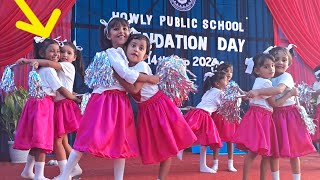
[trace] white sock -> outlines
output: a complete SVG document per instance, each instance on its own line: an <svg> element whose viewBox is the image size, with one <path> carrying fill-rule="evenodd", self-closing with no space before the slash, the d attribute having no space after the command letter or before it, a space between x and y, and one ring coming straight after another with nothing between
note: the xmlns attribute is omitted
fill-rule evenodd
<svg viewBox="0 0 320 180"><path fill-rule="evenodd" d="M76 150L72 150L70 154L66 165L60 177L61 180L66 180L71 179L71 176L70 175L72 171L75 167L76 165L80 160L83 154L82 152Z"/></svg>
<svg viewBox="0 0 320 180"><path fill-rule="evenodd" d="M216 171L218 170L218 166L219 162L218 160L213 160L213 164L212 168L215 172Z"/></svg>
<svg viewBox="0 0 320 180"><path fill-rule="evenodd" d="M272 180L280 180L280 175L279 171L274 171L276 172L272 172Z"/></svg>
<svg viewBox="0 0 320 180"><path fill-rule="evenodd" d="M36 180L40 179L44 179L44 170L45 162L35 162L35 175L34 179Z"/></svg>
<svg viewBox="0 0 320 180"><path fill-rule="evenodd" d="M301 174L292 174L293 178L293 180L300 180L301 178Z"/></svg>
<svg viewBox="0 0 320 180"><path fill-rule="evenodd" d="M201 146L200 149L200 172L209 173L215 173L217 172L207 166L206 163L206 146Z"/></svg>
<svg viewBox="0 0 320 180"><path fill-rule="evenodd" d="M233 160L229 159L228 162L228 170L232 172L237 172L237 169L235 169L233 164Z"/></svg>
<svg viewBox="0 0 320 180"><path fill-rule="evenodd" d="M82 170L78 163L77 163L75 167L74 168L71 173L71 177L73 177L78 176L82 174Z"/></svg>
<svg viewBox="0 0 320 180"><path fill-rule="evenodd" d="M67 162L66 158L65 160L57 161L58 163L58 165L60 172L61 175L67 163Z"/></svg>
<svg viewBox="0 0 320 180"><path fill-rule="evenodd" d="M115 159L114 162L114 180L123 180L124 171L125 165L125 159L123 158L119 158L121 159Z"/></svg>
<svg viewBox="0 0 320 180"><path fill-rule="evenodd" d="M183 159L183 155L184 149L182 150L180 150L177 155L177 157L180 161L181 160Z"/></svg>
<svg viewBox="0 0 320 180"><path fill-rule="evenodd" d="M21 174L21 177L28 179L34 179L34 175L35 176L33 172L33 168L35 164L35 157L29 154L27 157L27 161L23 170Z"/></svg>

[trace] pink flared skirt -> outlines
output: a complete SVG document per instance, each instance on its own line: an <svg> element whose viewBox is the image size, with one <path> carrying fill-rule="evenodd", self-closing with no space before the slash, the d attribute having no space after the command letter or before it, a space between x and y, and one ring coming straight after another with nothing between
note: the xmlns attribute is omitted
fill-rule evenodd
<svg viewBox="0 0 320 180"><path fill-rule="evenodd" d="M79 127L80 121L82 117L80 109L78 105L73 101L68 99L64 99L57 102L55 102L54 113L54 127L55 137L61 137L62 135L70 133L76 131Z"/></svg>
<svg viewBox="0 0 320 180"><path fill-rule="evenodd" d="M280 157L286 157L293 158L303 156L315 152L315 148L312 143L311 137L307 131L303 121L297 108L295 104L290 106L275 108L274 109L273 117L277 133L279 145L279 153Z"/></svg>
<svg viewBox="0 0 320 180"><path fill-rule="evenodd" d="M263 156L278 156L278 142L276 130L272 116L272 112L265 109L261 107L255 106L250 106L249 110L245 114L233 138L233 142L236 143L236 147L241 150L247 151L248 150Z"/></svg>
<svg viewBox="0 0 320 180"><path fill-rule="evenodd" d="M198 140L194 143L205 146L210 146L211 149L214 149L222 147L222 143L220 138L219 133L213 120L208 112L201 109L193 109L186 113L184 116L190 127L196 136Z"/></svg>
<svg viewBox="0 0 320 180"><path fill-rule="evenodd" d="M160 162L165 160L177 154L179 150L181 150L189 147L196 141L196 137L188 125L183 116L178 109L170 99L159 90L153 97L146 101L138 105L138 116L137 133L140 150L140 153L143 164L152 164Z"/></svg>
<svg viewBox="0 0 320 180"><path fill-rule="evenodd" d="M125 92L117 90L107 90L101 94L93 93L89 100L78 130L74 145L74 149L79 151L86 152L99 157L116 159L119 158L131 158L139 156L139 151L133 113L129 99Z"/></svg>
<svg viewBox="0 0 320 180"><path fill-rule="evenodd" d="M52 96L46 96L42 99L38 99L30 97L27 101L23 109L18 125L16 132L14 144L13 148L21 150L28 150L34 148L42 149L45 153L51 153L53 149L54 131L54 122L53 118L54 114L54 104Z"/></svg>
<svg viewBox="0 0 320 180"><path fill-rule="evenodd" d="M234 134L235 134L236 130L239 125L238 123L233 123L229 122L222 117L221 115L216 112L213 112L211 116L214 121L215 124L218 130L221 141L226 142L232 142Z"/></svg>

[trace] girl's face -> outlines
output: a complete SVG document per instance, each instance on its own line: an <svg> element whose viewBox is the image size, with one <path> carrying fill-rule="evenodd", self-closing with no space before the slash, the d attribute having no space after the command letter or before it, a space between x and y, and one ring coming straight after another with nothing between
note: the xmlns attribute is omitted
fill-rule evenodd
<svg viewBox="0 0 320 180"><path fill-rule="evenodd" d="M217 82L216 83L216 87L219 89L223 89L227 86L229 81L228 82L228 77L226 76L222 79L221 79Z"/></svg>
<svg viewBox="0 0 320 180"><path fill-rule="evenodd" d="M255 73L260 77L265 79L269 79L273 77L275 73L275 64L271 59L267 59L261 67L255 68Z"/></svg>
<svg viewBox="0 0 320 180"><path fill-rule="evenodd" d="M123 47L123 46L126 42L129 36L129 30L128 26L124 26L120 24L119 24L114 27L112 27L108 33L107 38L111 41L114 48Z"/></svg>
<svg viewBox="0 0 320 180"><path fill-rule="evenodd" d="M230 67L229 68L228 67L226 71L224 71L226 74L228 81L228 82L232 79L233 73L233 69L234 68Z"/></svg>
<svg viewBox="0 0 320 180"><path fill-rule="evenodd" d="M129 66L133 66L138 63L146 59L147 57L146 50L147 52L146 46L147 48L147 43L145 40L141 39L133 39L128 45L127 49L126 50L126 54L129 61Z"/></svg>
<svg viewBox="0 0 320 180"><path fill-rule="evenodd" d="M283 74L288 69L289 65L289 58L284 52L280 51L279 50L275 56L274 55L275 59L275 75L277 76Z"/></svg>
<svg viewBox="0 0 320 180"><path fill-rule="evenodd" d="M50 44L45 50L44 55L44 59L46 59L56 62L58 62L60 58L60 48L58 44Z"/></svg>
<svg viewBox="0 0 320 180"><path fill-rule="evenodd" d="M77 57L74 50L71 46L67 45L63 45L65 46L61 47L60 52L60 61L65 62L69 62L71 63L76 60Z"/></svg>

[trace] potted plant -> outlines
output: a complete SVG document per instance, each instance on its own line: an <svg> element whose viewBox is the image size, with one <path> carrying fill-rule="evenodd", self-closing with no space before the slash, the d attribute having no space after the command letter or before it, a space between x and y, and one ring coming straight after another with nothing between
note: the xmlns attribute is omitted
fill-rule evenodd
<svg viewBox="0 0 320 180"><path fill-rule="evenodd" d="M25 89L21 88L20 88L15 91L5 96L3 101L1 104L1 118L0 118L3 129L7 134L8 135L9 155L10 153L11 162L16 163L21 163L26 162L26 158L28 154L28 151L24 151L16 150L12 148L14 141L15 130L16 130L19 119L23 108L25 103L26 103L28 97L28 93Z"/></svg>

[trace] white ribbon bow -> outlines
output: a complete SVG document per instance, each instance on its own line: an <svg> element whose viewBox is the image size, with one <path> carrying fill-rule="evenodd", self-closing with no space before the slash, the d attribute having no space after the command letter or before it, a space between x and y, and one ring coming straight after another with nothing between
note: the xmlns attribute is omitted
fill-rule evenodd
<svg viewBox="0 0 320 180"><path fill-rule="evenodd" d="M46 38L35 36L34 39L35 42L38 43L42 43Z"/></svg>
<svg viewBox="0 0 320 180"><path fill-rule="evenodd" d="M204 75L204 81L208 78L206 77L211 77L215 75L215 73L213 72L206 72Z"/></svg>
<svg viewBox="0 0 320 180"><path fill-rule="evenodd" d="M84 49L80 46L77 46L76 41L74 39L73 43L76 48L78 51L82 51Z"/></svg>
<svg viewBox="0 0 320 180"><path fill-rule="evenodd" d="M131 27L130 30L130 34L140 34L142 33L138 31L133 27Z"/></svg>
<svg viewBox="0 0 320 180"><path fill-rule="evenodd" d="M265 50L264 49L263 54L269 54L269 51L277 46L270 46Z"/></svg>
<svg viewBox="0 0 320 180"><path fill-rule="evenodd" d="M293 47L297 48L298 47L294 44L289 44L286 48L288 51L292 49Z"/></svg>
<svg viewBox="0 0 320 180"><path fill-rule="evenodd" d="M65 38L63 41L59 41L59 40L61 36L59 36L53 39L53 40L57 42L60 47L63 47L64 46L64 42L68 42L67 41Z"/></svg>
<svg viewBox="0 0 320 180"><path fill-rule="evenodd" d="M113 18L112 16L108 22L107 23L104 19L100 19L100 23L105 26L104 31L105 34L109 33L108 32L108 24Z"/></svg>
<svg viewBox="0 0 320 180"><path fill-rule="evenodd" d="M314 73L317 78L320 73L320 70L319 70Z"/></svg>
<svg viewBox="0 0 320 180"><path fill-rule="evenodd" d="M254 62L252 56L251 58L246 58L245 61L245 65L247 65L247 67L245 71L245 73L252 74L254 65Z"/></svg>

